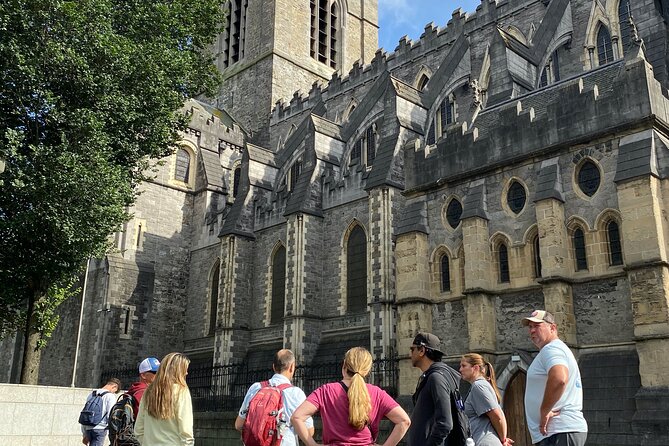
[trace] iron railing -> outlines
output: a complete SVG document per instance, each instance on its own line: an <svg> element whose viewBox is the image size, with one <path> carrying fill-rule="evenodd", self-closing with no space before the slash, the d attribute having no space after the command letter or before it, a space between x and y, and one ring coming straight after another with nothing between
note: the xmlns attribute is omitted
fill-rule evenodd
<svg viewBox="0 0 669 446"><path fill-rule="evenodd" d="M190 367L187 379L193 402L194 410L199 412L212 411L227 411L238 410L249 387L255 382L269 379L273 373L270 368L256 369L249 368L246 364ZM293 384L301 388L308 394L323 384L341 379L341 361L306 365L297 367L293 380ZM397 396L399 370L397 358L378 359L373 362L373 367L367 381L384 389L393 397ZM136 369L105 370L102 375L104 379L114 377L120 378L126 388L137 375Z"/></svg>

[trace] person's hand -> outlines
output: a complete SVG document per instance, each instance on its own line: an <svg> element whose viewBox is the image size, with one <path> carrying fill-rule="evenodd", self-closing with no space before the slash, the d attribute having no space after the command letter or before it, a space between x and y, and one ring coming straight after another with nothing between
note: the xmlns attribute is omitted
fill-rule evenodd
<svg viewBox="0 0 669 446"><path fill-rule="evenodd" d="M560 411L556 411L552 410L547 413L547 414L542 416L540 420L540 433L545 436L547 435L547 427L550 420L552 418L558 415L559 415Z"/></svg>
<svg viewBox="0 0 669 446"><path fill-rule="evenodd" d="M82 443L85 445L88 445L90 442L88 438L84 435L82 439Z"/></svg>
<svg viewBox="0 0 669 446"><path fill-rule="evenodd" d="M512 446L514 442L515 441L510 438L506 437L502 442L502 445L505 446Z"/></svg>

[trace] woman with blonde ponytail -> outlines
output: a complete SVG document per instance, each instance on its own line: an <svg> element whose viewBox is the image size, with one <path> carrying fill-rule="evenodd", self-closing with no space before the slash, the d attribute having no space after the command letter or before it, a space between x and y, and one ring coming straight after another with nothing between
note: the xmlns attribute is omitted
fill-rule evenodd
<svg viewBox="0 0 669 446"><path fill-rule="evenodd" d="M156 446L194 445L192 404L190 393L185 380L190 361L183 353L169 353L162 360L155 378L146 390L140 402L139 412L135 427L135 433L141 445Z"/></svg>
<svg viewBox="0 0 669 446"><path fill-rule="evenodd" d="M372 369L372 356L364 347L356 347L347 351L342 367L342 381L326 384L315 390L293 414L291 421L295 431L303 442L309 446L319 446L308 432L305 421L319 411L323 422L322 440L324 444L335 446L367 446L375 444L381 419L385 417L395 424L391 433L383 444L385 446L395 446L402 439L410 424L410 419L404 410L383 390L364 381Z"/></svg>
<svg viewBox="0 0 669 446"><path fill-rule="evenodd" d="M507 438L507 425L504 413L500 407L501 397L497 387L494 369L481 355L474 353L468 353L461 358L460 371L462 378L471 384L471 389L465 401L465 412L469 419L472 437L477 446L512 446L513 440Z"/></svg>

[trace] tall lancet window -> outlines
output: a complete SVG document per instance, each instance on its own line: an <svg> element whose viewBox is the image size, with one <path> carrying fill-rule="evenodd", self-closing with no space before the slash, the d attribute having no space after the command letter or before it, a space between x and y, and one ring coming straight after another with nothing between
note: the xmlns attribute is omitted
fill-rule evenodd
<svg viewBox="0 0 669 446"><path fill-rule="evenodd" d="M223 55L224 69L244 58L246 22L246 13L248 5L248 0L231 0L228 4L228 22L222 49Z"/></svg>
<svg viewBox="0 0 669 446"><path fill-rule="evenodd" d="M310 52L311 57L335 69L337 68L337 62L339 58L338 52L340 39L341 25L341 11L337 2L330 0L311 0L311 29Z"/></svg>
<svg viewBox="0 0 669 446"><path fill-rule="evenodd" d="M347 244L347 309L349 313L366 311L367 303L367 261L366 238L365 232L360 226L356 225L350 233Z"/></svg>

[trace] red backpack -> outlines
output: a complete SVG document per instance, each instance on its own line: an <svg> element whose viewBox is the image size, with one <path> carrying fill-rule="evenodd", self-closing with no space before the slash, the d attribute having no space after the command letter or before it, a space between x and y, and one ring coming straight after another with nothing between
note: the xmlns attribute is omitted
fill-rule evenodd
<svg viewBox="0 0 669 446"><path fill-rule="evenodd" d="M277 386L271 386L268 381L261 381L261 388L251 400L246 415L245 421L242 432L242 439L245 446L277 446L280 444L283 434L280 424L284 425L288 422L285 418L282 394L285 389L292 386L288 383Z"/></svg>

